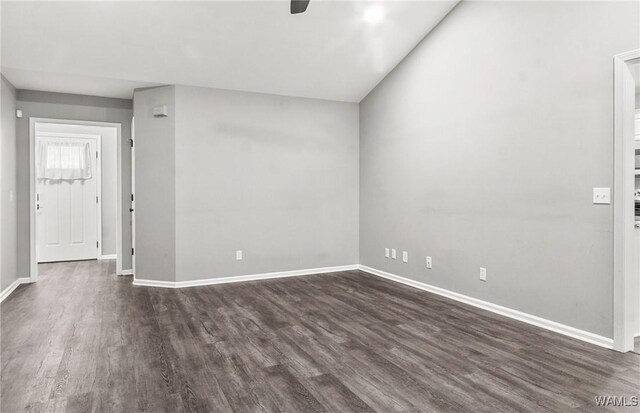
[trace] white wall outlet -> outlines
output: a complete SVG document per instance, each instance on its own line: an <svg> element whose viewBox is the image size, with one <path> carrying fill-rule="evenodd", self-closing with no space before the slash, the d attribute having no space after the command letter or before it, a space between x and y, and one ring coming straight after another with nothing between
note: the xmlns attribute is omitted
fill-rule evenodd
<svg viewBox="0 0 640 413"><path fill-rule="evenodd" d="M236 253L236 260L242 260L243 258L243 252L241 250L237 250Z"/></svg>
<svg viewBox="0 0 640 413"><path fill-rule="evenodd" d="M391 255L392 259L396 259L397 258L396 249L391 249Z"/></svg>
<svg viewBox="0 0 640 413"><path fill-rule="evenodd" d="M593 203L596 204L611 204L611 192L610 188L593 188Z"/></svg>
<svg viewBox="0 0 640 413"><path fill-rule="evenodd" d="M390 252L389 248L385 248L385 257L388 258L390 257Z"/></svg>
<svg viewBox="0 0 640 413"><path fill-rule="evenodd" d="M487 279L487 272L486 268L480 267L480 280L482 281L486 281Z"/></svg>
<svg viewBox="0 0 640 413"><path fill-rule="evenodd" d="M23 113L22 110L18 110L20 109L16 110L16 116L17 118L21 118L23 117Z"/></svg>
<svg viewBox="0 0 640 413"><path fill-rule="evenodd" d="M404 263L408 263L408 253L407 251L403 251L402 256L402 260Z"/></svg>
<svg viewBox="0 0 640 413"><path fill-rule="evenodd" d="M432 257L428 256L426 258L426 268L431 269L432 269Z"/></svg>

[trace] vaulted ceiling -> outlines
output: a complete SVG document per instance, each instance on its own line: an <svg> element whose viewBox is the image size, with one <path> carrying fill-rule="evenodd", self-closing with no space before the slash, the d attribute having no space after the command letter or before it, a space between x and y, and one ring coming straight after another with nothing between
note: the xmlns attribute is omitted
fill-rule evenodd
<svg viewBox="0 0 640 413"><path fill-rule="evenodd" d="M1 2L2 44L1 68L3 74L18 88L130 98L133 88L161 84L179 84L344 101L358 102L403 59L418 42L440 22L458 1L346 1L312 0L306 12L298 15L289 14L289 1L129 2L90 1L80 2Z"/></svg>

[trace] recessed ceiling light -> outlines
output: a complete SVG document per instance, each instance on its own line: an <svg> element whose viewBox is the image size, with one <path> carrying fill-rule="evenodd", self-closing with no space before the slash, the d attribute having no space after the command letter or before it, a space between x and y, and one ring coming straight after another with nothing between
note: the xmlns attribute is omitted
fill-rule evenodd
<svg viewBox="0 0 640 413"><path fill-rule="evenodd" d="M375 24L381 22L384 17L384 11L381 5L374 5L366 9L363 18L364 21L371 24Z"/></svg>

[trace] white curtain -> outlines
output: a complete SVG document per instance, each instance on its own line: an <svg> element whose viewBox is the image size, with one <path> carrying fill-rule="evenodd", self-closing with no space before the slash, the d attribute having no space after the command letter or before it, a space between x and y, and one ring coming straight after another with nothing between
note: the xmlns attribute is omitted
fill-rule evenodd
<svg viewBox="0 0 640 413"><path fill-rule="evenodd" d="M46 141L40 141L36 153L36 160L37 178L41 179L70 180L81 180L92 179L91 163L90 144L86 143L57 142Z"/></svg>

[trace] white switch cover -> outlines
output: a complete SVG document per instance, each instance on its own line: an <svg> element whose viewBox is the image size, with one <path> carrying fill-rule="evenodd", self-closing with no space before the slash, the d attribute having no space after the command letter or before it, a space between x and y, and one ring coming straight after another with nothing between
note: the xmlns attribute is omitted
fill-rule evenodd
<svg viewBox="0 0 640 413"><path fill-rule="evenodd" d="M391 255L392 259L396 259L397 257L396 253L396 249L392 249L391 251Z"/></svg>
<svg viewBox="0 0 640 413"><path fill-rule="evenodd" d="M390 252L389 248L385 248L385 257L388 258L390 257Z"/></svg>
<svg viewBox="0 0 640 413"><path fill-rule="evenodd" d="M485 281L487 280L487 272L486 268L480 267L480 280Z"/></svg>
<svg viewBox="0 0 640 413"><path fill-rule="evenodd" d="M407 251L403 251L403 253L402 258L403 262L408 263L408 253Z"/></svg>
<svg viewBox="0 0 640 413"><path fill-rule="evenodd" d="M17 118L21 118L23 117L23 113L22 110L18 110L20 109L16 110L16 116Z"/></svg>
<svg viewBox="0 0 640 413"><path fill-rule="evenodd" d="M611 193L610 188L593 188L593 203L596 204L611 204Z"/></svg>
<svg viewBox="0 0 640 413"><path fill-rule="evenodd" d="M241 250L237 250L239 251L236 251L236 260L242 260L243 256L243 252Z"/></svg>
<svg viewBox="0 0 640 413"><path fill-rule="evenodd" d="M432 269L432 257L428 256L426 258L426 268L431 269Z"/></svg>

